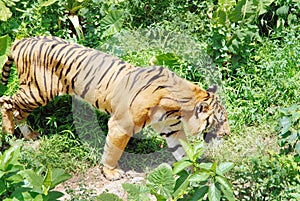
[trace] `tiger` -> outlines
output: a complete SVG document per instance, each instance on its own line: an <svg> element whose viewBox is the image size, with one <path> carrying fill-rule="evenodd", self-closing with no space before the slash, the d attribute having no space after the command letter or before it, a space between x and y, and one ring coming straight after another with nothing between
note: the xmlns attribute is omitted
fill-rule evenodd
<svg viewBox="0 0 300 201"><path fill-rule="evenodd" d="M2 133L14 133L15 124L25 119L34 109L45 105L55 97L65 94L73 95L85 101L97 109L105 112L110 115L108 123L108 132L101 161L103 173L108 180L116 180L122 178L125 172L119 167L118 162L130 138L148 125L166 139L167 144L176 160L180 160L185 155L180 140L187 140L187 135L203 135L206 141L213 137L221 138L230 133L230 129L227 114L216 94L217 87L213 86L205 90L193 83L177 75L166 68L158 66L138 67L128 63L116 57L97 50L79 45L54 36L40 36L36 37L26 38L14 42L7 60L2 69L2 84L7 84L13 62L15 63L19 80L19 88L13 96L2 96L0 100L2 115ZM29 138L32 131L26 125L23 134Z"/></svg>

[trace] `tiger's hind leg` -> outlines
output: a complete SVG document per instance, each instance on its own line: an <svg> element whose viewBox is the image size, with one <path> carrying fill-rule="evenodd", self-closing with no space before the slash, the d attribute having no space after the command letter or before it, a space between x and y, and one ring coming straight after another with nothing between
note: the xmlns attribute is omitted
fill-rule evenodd
<svg viewBox="0 0 300 201"><path fill-rule="evenodd" d="M23 88L20 87L20 88L16 94L11 97L7 96L0 97L0 101L2 113L2 133L5 134L9 133L14 134L15 130L15 123L18 124L29 115L29 113L39 106L34 98L26 94L26 88L27 87ZM20 130L25 139L36 139L36 138L38 134L37 133L32 131L26 124L20 124L18 127Z"/></svg>
<svg viewBox="0 0 300 201"><path fill-rule="evenodd" d="M2 116L2 133L5 134L11 133L12 135L14 132L14 118L13 114L12 105L10 103L10 97L1 97L0 100Z"/></svg>

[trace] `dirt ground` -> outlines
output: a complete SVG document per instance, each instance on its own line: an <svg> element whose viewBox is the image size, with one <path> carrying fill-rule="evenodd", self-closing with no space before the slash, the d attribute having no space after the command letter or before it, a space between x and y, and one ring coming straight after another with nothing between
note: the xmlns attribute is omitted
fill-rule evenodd
<svg viewBox="0 0 300 201"><path fill-rule="evenodd" d="M85 173L76 174L72 175L72 178L61 184L56 187L55 190L62 192L66 195L59 200L65 201L63 200L71 200L72 196L75 196L81 200L89 200L89 197L93 197L102 193L107 192L115 194L123 200L127 201L127 196L121 185L122 183L126 183L143 184L145 181L145 173L139 173L131 171L127 172L124 178L116 181L110 181L106 179L102 173L100 166L96 166L86 170ZM73 191L70 193L69 191Z"/></svg>

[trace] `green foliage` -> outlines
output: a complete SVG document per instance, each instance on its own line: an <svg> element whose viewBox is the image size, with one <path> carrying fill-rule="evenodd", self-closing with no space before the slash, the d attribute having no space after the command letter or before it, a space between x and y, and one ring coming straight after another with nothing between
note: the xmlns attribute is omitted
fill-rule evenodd
<svg viewBox="0 0 300 201"><path fill-rule="evenodd" d="M222 195L229 200L234 200L234 196L232 186L228 181L225 175L229 170L233 168L234 164L230 162L226 162L218 164L217 162L211 163L202 162L198 163L198 159L201 158L205 151L202 143L197 144L193 147L189 144L183 141L181 141L182 144L187 156L174 164L173 174L178 174L179 178L177 180L176 186L174 194L177 198L184 196L183 200L187 199L192 200L200 200L204 199L206 194L209 201L221 200ZM193 173L188 173L185 169L189 167L193 167Z"/></svg>
<svg viewBox="0 0 300 201"><path fill-rule="evenodd" d="M187 156L174 164L173 170L168 164L162 164L150 172L147 178L146 186L131 184L124 184L122 185L124 189L128 194L128 200L150 200L148 196L149 193L155 196L157 200L164 201L171 199L176 200L202 200L219 201L223 196L229 200L234 200L234 196L232 186L227 179L225 175L227 172L233 168L233 163L228 162L220 163L219 165L216 163L206 163L204 162L198 163L199 158L203 157L204 149L202 142L193 146L182 140L182 144L186 152ZM193 168L193 172L188 172L186 168Z"/></svg>
<svg viewBox="0 0 300 201"><path fill-rule="evenodd" d="M272 152L269 157L258 156L249 160L249 162L237 167L231 172L234 178L232 178L233 182L234 191L238 200L283 200L292 200L297 201L296 196L299 196L300 180L300 168L298 163L294 160L293 156L289 155L279 155Z"/></svg>
<svg viewBox="0 0 300 201"><path fill-rule="evenodd" d="M149 188L145 186L135 185L136 184L123 183L122 186L124 190L128 193L128 201L150 201L149 197L147 196L150 192L150 190Z"/></svg>
<svg viewBox="0 0 300 201"><path fill-rule="evenodd" d="M0 196L1 200L8 201L20 200L20 201L43 200L52 200L54 201L63 196L63 193L55 191L52 189L59 184L69 179L71 176L67 174L61 169L52 169L49 167L44 175L39 171L34 171L31 169L26 169L26 167L19 162L20 157L21 153L20 152L21 148L19 145L15 145L10 148L0 155Z"/></svg>
<svg viewBox="0 0 300 201"><path fill-rule="evenodd" d="M97 196L97 199L95 200L100 201L122 201L118 196L110 193L102 193L101 195ZM137 199L136 201L138 201Z"/></svg>
<svg viewBox="0 0 300 201"><path fill-rule="evenodd" d="M12 16L12 12L10 11L9 7L12 7L16 5L15 3L19 1L20 0L0 0L0 20L2 21L6 21Z"/></svg>
<svg viewBox="0 0 300 201"><path fill-rule="evenodd" d="M300 106L295 104L293 104L288 108L284 108L279 110L281 114L281 118L279 120L279 137L280 139L279 144L283 149L283 153L287 154L292 153L296 153L297 155L296 156L300 162Z"/></svg>

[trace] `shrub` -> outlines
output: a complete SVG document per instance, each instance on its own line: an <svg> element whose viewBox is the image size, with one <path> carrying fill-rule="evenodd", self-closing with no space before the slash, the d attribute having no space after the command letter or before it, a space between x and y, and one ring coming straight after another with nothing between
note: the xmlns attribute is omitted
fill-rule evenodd
<svg viewBox="0 0 300 201"><path fill-rule="evenodd" d="M35 171L31 169L27 169L24 165L19 162L20 156L21 147L18 145L14 145L3 153L0 154L0 199L6 201L20 200L21 201L42 200L52 200L54 201L63 196L63 193L55 191L52 191L54 187L70 178L72 176L65 174L64 170L55 168L55 169L48 167L45 173L42 173L42 171Z"/></svg>

